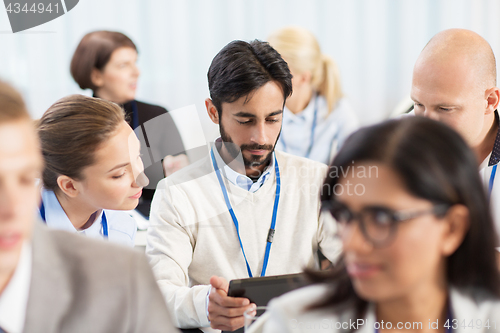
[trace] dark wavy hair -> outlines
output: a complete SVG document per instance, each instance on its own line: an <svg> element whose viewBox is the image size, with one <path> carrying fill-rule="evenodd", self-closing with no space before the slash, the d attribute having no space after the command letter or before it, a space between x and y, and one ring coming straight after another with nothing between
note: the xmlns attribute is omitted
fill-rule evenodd
<svg viewBox="0 0 500 333"><path fill-rule="evenodd" d="M353 164L364 162L374 162L383 164L389 167L401 177L408 192L417 197L425 199L437 204L455 205L460 204L468 208L471 223L462 243L454 253L447 258L447 280L450 286L461 288L477 288L485 291L494 297L500 298L500 277L496 262L496 234L490 211L489 201L479 175L476 157L461 136L444 124L422 117L408 117L398 120L393 120L359 130L350 136L330 165L330 170L322 187L321 199L323 203L332 201L336 194L331 190L339 181L335 171ZM357 318L364 318L368 303L356 294L342 258L330 272L309 273L310 278L316 282L325 282L331 285L331 292L322 300L310 308L336 307L347 304L354 305Z"/></svg>
<svg viewBox="0 0 500 333"><path fill-rule="evenodd" d="M213 59L207 74L210 94L210 97L220 116L222 111L222 103L231 103L242 97L247 96L252 92L266 84L267 82L274 81L278 83L282 89L285 101L292 92L291 74L288 66L279 53L266 42L256 40L249 42L238 40L231 42L224 47Z"/></svg>

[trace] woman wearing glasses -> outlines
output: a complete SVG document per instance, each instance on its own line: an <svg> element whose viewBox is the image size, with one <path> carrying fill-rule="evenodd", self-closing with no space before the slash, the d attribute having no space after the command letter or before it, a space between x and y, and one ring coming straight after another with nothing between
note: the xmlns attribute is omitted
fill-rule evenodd
<svg viewBox="0 0 500 333"><path fill-rule="evenodd" d="M332 215L337 221L344 248L343 258L333 271L326 274L309 273L317 284L280 297L270 303L264 332L428 332L500 332L500 277L496 266L495 247L497 242L486 195L479 178L475 156L460 136L446 126L425 118L412 117L381 124L358 131L350 137L332 163L321 194L324 211Z"/></svg>

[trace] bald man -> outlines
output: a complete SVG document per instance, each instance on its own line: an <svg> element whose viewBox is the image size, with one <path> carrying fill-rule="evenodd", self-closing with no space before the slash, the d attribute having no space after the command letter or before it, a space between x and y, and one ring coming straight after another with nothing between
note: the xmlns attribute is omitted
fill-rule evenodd
<svg viewBox="0 0 500 333"><path fill-rule="evenodd" d="M490 46L486 40L472 31L461 29L449 29L436 34L425 47L418 58L414 68L411 93L414 104L414 111L416 115L425 116L446 123L460 133L473 149L476 154L481 176L490 194L490 199L497 230L500 231L500 178L495 182L496 169L500 159L500 142L499 119L497 108L500 100L500 91L496 84L496 66L494 54Z"/></svg>

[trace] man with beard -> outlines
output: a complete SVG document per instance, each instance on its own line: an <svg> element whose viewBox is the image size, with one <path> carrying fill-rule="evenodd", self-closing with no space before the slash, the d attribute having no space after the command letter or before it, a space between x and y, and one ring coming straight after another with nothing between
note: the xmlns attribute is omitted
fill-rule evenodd
<svg viewBox="0 0 500 333"><path fill-rule="evenodd" d="M280 134L284 104L292 89L291 75L287 64L268 43L257 41L233 41L223 48L213 60L208 73L210 96L205 102L209 117L219 125L221 136L212 146L208 157L170 176L159 183L152 203L151 218L146 251L158 282L177 326L182 328L205 327L227 330L234 330L244 325L243 311L255 306L246 298L227 297L229 279L299 273L305 268L318 268L317 249L333 263L340 252L340 244L334 235L333 225L320 219L319 191L327 169L323 164L280 152L274 152L274 148Z"/></svg>

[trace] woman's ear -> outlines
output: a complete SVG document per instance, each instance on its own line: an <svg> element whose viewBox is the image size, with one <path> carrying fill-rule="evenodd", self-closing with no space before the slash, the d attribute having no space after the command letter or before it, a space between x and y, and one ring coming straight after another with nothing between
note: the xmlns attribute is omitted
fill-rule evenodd
<svg viewBox="0 0 500 333"><path fill-rule="evenodd" d="M75 198L78 194L79 193L78 188L76 184L76 181L69 177L64 175L62 175L57 178L57 183L59 187L60 190L66 195L71 198Z"/></svg>
<svg viewBox="0 0 500 333"><path fill-rule="evenodd" d="M453 254L458 248L462 244L463 240L469 229L470 225L470 219L469 210L464 205L458 204L450 207L443 221L446 225L443 237L442 247L442 251L444 256L449 256Z"/></svg>
<svg viewBox="0 0 500 333"><path fill-rule="evenodd" d="M91 72L90 78L92 83L97 87L100 88L104 83L102 72L96 68L93 68Z"/></svg>

